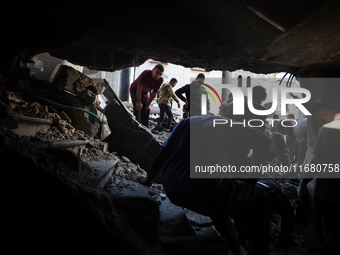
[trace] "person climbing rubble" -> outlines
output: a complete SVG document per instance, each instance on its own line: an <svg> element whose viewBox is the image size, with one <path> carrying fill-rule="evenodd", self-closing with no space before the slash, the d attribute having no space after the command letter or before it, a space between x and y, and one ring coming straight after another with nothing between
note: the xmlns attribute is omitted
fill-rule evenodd
<svg viewBox="0 0 340 255"><path fill-rule="evenodd" d="M201 132L205 134L210 131L212 119L227 119L221 116L206 115L191 117L183 120L177 125L169 137L161 147L153 162L146 179L140 182L145 185L150 186L154 177L163 168L162 178L163 188L172 203L210 217L221 236L225 238L233 254L240 254L239 240L235 238L233 225L230 218L240 219L245 222L249 247L249 254L268 254L268 236L267 203L265 192L256 186L256 179L208 178L190 178L191 134L191 128L195 127ZM265 162L270 141L263 132L250 127L234 127L228 129L220 139L216 139L216 148L205 146L203 138L200 152L207 157L216 155L229 160L229 163L236 165L238 161L244 163L248 156L235 154L242 150L238 150L238 146L251 146L254 151L256 165ZM231 148L227 149L225 144L229 144ZM221 147L226 149L222 152Z"/></svg>
<svg viewBox="0 0 340 255"><path fill-rule="evenodd" d="M203 73L199 73L194 81L193 81L189 84L187 84L176 90L175 95L180 99L184 102L185 102L185 107L184 111L186 112L186 116L188 117L201 115L201 94L206 92L202 92L201 87L205 80L205 76ZM208 108L210 103L207 99L207 106Z"/></svg>
<svg viewBox="0 0 340 255"><path fill-rule="evenodd" d="M131 84L130 89L130 93L133 105L133 112L139 122L145 126L149 128L149 121L150 105L155 97L158 92L159 94L159 89L163 82L163 78L161 77L164 71L164 65L158 64L151 70L147 70L143 71L135 81ZM149 92L152 94L149 97Z"/></svg>
<svg viewBox="0 0 340 255"><path fill-rule="evenodd" d="M165 114L166 113L168 118L167 120L165 132L170 132L170 125L173 118L173 116L170 105L171 105L170 99L176 100L178 108L180 108L180 103L173 91L173 87L175 87L178 82L176 78L172 78L169 83L170 84L164 84L161 88L159 94L158 104L160 109L160 114L159 121L157 125L153 131L154 133L158 133L162 125L164 120Z"/></svg>

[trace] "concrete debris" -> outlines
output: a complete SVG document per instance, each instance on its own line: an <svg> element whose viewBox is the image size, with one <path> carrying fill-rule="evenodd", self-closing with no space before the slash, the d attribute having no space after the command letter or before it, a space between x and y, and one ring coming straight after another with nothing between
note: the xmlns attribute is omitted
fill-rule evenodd
<svg viewBox="0 0 340 255"><path fill-rule="evenodd" d="M81 151L81 160L87 162L100 162L118 159L118 161L115 165L111 176L108 180L104 188L112 195L125 195L130 194L135 196L140 195L151 198L159 204L162 200L166 199L166 195L162 185L160 184L154 183L148 188L138 183L138 180L147 176L147 172L141 168L139 164L134 164L127 156L120 156L115 152L109 152L107 149L107 143L99 140L90 138L86 148ZM99 177L100 172L93 169L91 174L91 178L95 179Z"/></svg>
<svg viewBox="0 0 340 255"><path fill-rule="evenodd" d="M108 160L116 158L116 155L117 154L108 152L109 151L104 152L95 148L87 148L83 150L81 156L82 159L92 161L97 160Z"/></svg>
<svg viewBox="0 0 340 255"><path fill-rule="evenodd" d="M69 140L83 140L87 137L85 137L83 132L78 130L71 129L69 130L65 127L66 128L62 128L56 127L55 126L48 129L43 129L36 134L36 137L40 138L42 141Z"/></svg>
<svg viewBox="0 0 340 255"><path fill-rule="evenodd" d="M110 151L114 151L129 158L133 162L137 162L141 167L147 171L149 171L155 156L158 152L161 144L161 142L155 138L149 129L139 123L123 103L116 95L112 89L108 84L104 83L106 89L104 93L105 97L111 102L106 107L103 112L107 118L108 123L111 133L104 141L108 143ZM154 179L156 183L161 183L161 172Z"/></svg>
<svg viewBox="0 0 340 255"><path fill-rule="evenodd" d="M36 117L37 118L47 119L53 121L54 125L51 129L51 132L47 132L47 130L41 130L38 135L38 137L45 138L52 140L54 136L56 138L60 138L71 139L72 136L74 140L79 137L74 137L76 129L71 125L72 121L70 117L63 111L57 111L54 107L50 105L46 105L38 102L34 102L22 99L20 95L9 90L8 95L10 99L10 106L15 114L19 115ZM43 136L45 136L48 134L48 138Z"/></svg>
<svg viewBox="0 0 340 255"><path fill-rule="evenodd" d="M89 186L89 190L98 189L107 197L108 201L118 208L118 215L123 205L121 217L114 222L118 224L124 219L129 219L129 223L143 235L149 235L158 242L158 233L160 237L159 241L168 249L174 245L178 248L189 243L194 244L198 241L197 237L202 237L211 244L220 243L220 237L213 224L211 218L174 205L169 200L161 184L155 182L149 187L143 186L139 181L147 177L146 167L150 166L160 146L169 136L171 132L160 132L155 135L148 129L138 123L132 114L132 109L127 109L124 105L108 87L97 87L83 76L69 68L63 68L63 72L56 76L55 81L58 86L73 92L84 99L88 96L96 97L97 93L104 92L109 101L100 118L111 126L105 139L99 139L82 129L76 128L76 123L79 116L54 106L23 97L19 94L11 91L8 92L9 104L12 111L18 116L28 116L33 119L47 120L50 125L38 131L30 137L22 135L21 140L16 146L12 141L7 143L17 151L24 150L23 154L38 160L32 161L41 164L38 169L48 168L52 172L67 177L72 185L77 184ZM273 213L270 217L270 251L278 251L280 243L281 216ZM289 198L293 208L297 197L296 184L291 180L284 180L279 183L284 194ZM303 235L294 233L294 243L301 247L305 242ZM64 100L69 103L70 99L65 100L69 95L63 91L64 95L58 95L58 99ZM92 202L97 200L96 194L101 194L95 190L91 198ZM156 231L149 231L148 226L153 224ZM154 120L150 120L151 130L156 123ZM159 222L154 220L156 216L161 218ZM188 237L182 243L181 238ZM75 193L78 194L79 189L75 189ZM147 222L143 217L149 217ZM176 237L174 240L166 239ZM87 109L91 109L87 103ZM100 209L104 209L100 203ZM207 240L210 236L213 240ZM154 214L150 216L154 209Z"/></svg>
<svg viewBox="0 0 340 255"><path fill-rule="evenodd" d="M57 111L54 107L50 105L46 105L35 101L31 101L27 99L23 99L18 93L11 91L7 91L7 93L9 100L9 105L12 109L15 114L28 116L53 120L55 119L57 114L59 119L64 119L67 121L71 120L70 119L66 114L65 112L62 113Z"/></svg>
<svg viewBox="0 0 340 255"><path fill-rule="evenodd" d="M20 239L25 250L35 250L40 249L34 240L38 239L49 246L61 251L66 249L73 253L82 252L104 252L113 247L131 254L165 254L158 241L159 210L156 203L150 199L119 197L112 196L84 177L87 164L81 164L81 175L78 171L79 158L76 154L67 150L54 148L34 137L24 136L20 137L11 132L5 136L1 134L0 145L4 157L12 164L5 164L3 168L4 179L7 180L4 189L10 191L9 195L5 196L4 203L6 208L4 217L11 223L5 226L5 231L8 235L8 242L13 246L14 235ZM32 228L37 231L32 235ZM24 214L22 208L26 208ZM18 232L17 228L23 230Z"/></svg>
<svg viewBox="0 0 340 255"><path fill-rule="evenodd" d="M211 219L210 217L199 214L190 210L187 210L186 208L185 213L191 224L197 227L205 227L210 226L213 224Z"/></svg>
<svg viewBox="0 0 340 255"><path fill-rule="evenodd" d="M43 129L48 129L52 126L53 122L52 120L45 119L32 117L21 115L14 115L13 117L16 121L16 127L13 127L12 132L17 134L20 136L34 136L40 131L45 130Z"/></svg>
<svg viewBox="0 0 340 255"><path fill-rule="evenodd" d="M166 132L162 131L162 132L157 133L159 134L154 134L155 139L156 139L162 143L164 143L168 137L169 137L171 133L170 132Z"/></svg>
<svg viewBox="0 0 340 255"><path fill-rule="evenodd" d="M16 115L28 116L37 118L46 119L53 121L55 127L59 129L61 133L58 137L65 136L73 136L75 131L78 129L93 137L97 135L99 130L99 118L101 121L102 133L100 134L102 139L108 136L111 132L107 124L107 120L105 115L96 110L93 104L89 104L59 89L54 93L54 97L52 100L44 98L45 97L49 98L53 95L43 95L43 97L33 94L22 96L17 92L7 91L10 107ZM41 85L42 81L32 79L32 86L51 86L51 84L45 82ZM97 113L98 118L97 119L85 112L86 111ZM36 88L39 92L41 89ZM103 87L100 91L104 91Z"/></svg>
<svg viewBox="0 0 340 255"><path fill-rule="evenodd" d="M79 150L80 159L84 162L94 161L98 162L107 161L118 159L119 161L115 166L112 175L104 187L111 192L109 194L120 194L128 192L140 185L137 181L138 178L145 178L147 174L145 170L141 168L139 164L134 164L127 156L118 156L117 152L109 152L109 147L108 143L92 137L86 134L81 130L77 130L71 125L72 121L70 117L63 111L57 111L54 107L45 105L37 102L30 102L23 99L14 92L10 92L11 102L12 109L18 114L28 114L32 116L49 119L54 123L50 128L44 128L35 134L35 138L38 141L50 143L58 141L88 141L85 148ZM150 197L159 204L166 196L161 184L153 184L148 190L144 193L146 197ZM89 183L95 184L100 174L98 170L94 168L91 170L86 170L83 178Z"/></svg>
<svg viewBox="0 0 340 255"><path fill-rule="evenodd" d="M85 130L82 124L85 120L83 113L77 115L72 111L48 103L49 100L75 108L78 107L89 111L94 109L88 103L84 103L76 97L59 89L48 93L40 92L46 90L46 86L53 91L53 86L49 83L42 83L36 80L30 80L37 86L32 94L37 93L37 97L19 94L15 92L9 92L11 108L16 115L25 116L37 120L48 120L49 126L43 128L31 135L23 135L19 138L12 132L13 140L19 139L16 144L8 139L4 147L8 147L25 155L25 160L33 159L32 161L40 171L47 169L52 173L57 175L56 181L66 179L72 186L79 185L70 189L77 196L87 199L76 199L72 201L90 201L90 205L99 201L98 215L105 216L106 209L112 206L116 211L107 211L107 219L99 220L119 230L119 238L123 238L133 243L139 238L135 233L133 239L129 234L133 232L140 234L142 239L146 237L153 241L151 248L157 250L159 245L158 237L161 232L163 236L190 235L195 234L186 218L182 208L173 205L167 197L161 184L152 184L150 188L143 185L138 181L147 177L144 166L149 166L159 149L161 138L165 140L168 134L160 133L156 136L147 129L139 124L113 92L109 98L109 103L104 110L101 119L108 117L106 121L113 127L113 132L107 136L111 139L99 139ZM72 75L77 72L71 71L70 77L66 77L65 83L69 83L63 88L70 90L67 86L73 84L74 88L83 88L76 83L82 81L81 76L77 81L72 83ZM61 183L56 187L50 186L51 180L42 183L52 191L61 191L65 188ZM137 243L146 247L139 248L144 254L153 254L143 251L150 249L138 239ZM80 186L84 186L90 193L89 198ZM70 203L67 209L73 210L76 203ZM153 252L155 254L163 254L162 250ZM28 86L32 85L28 80L24 83ZM127 229L130 223L133 230ZM160 214L162 219L161 224L159 220ZM48 100L38 100L44 97ZM87 207L96 209L97 204L93 207ZM59 209L65 209L61 205ZM58 216L58 212L52 212ZM24 168L20 165L19 170ZM50 200L54 202L54 197ZM58 194L55 198L59 198Z"/></svg>
<svg viewBox="0 0 340 255"><path fill-rule="evenodd" d="M28 95L9 91L10 105L14 112L19 115L26 115L38 118L48 119L54 122L50 128L47 127L36 132L36 137L46 142L64 140L89 139L90 143L87 149L91 148L91 138L95 138L98 133L99 127L99 123L97 119L85 112L73 110L76 108L80 108L86 111L96 112L97 116L101 119L102 129L100 139L105 142L106 149L98 148L92 156L98 158L108 156L107 151L120 153L118 155L124 155L130 158L132 162L136 162L140 164L142 168L148 171L152 161L159 149L160 144L167 139L160 134L156 137L146 128L139 124L116 95L108 84L96 82L71 67L65 66L60 66L58 71L55 76L52 83L40 80L34 77L24 79L28 91L33 91ZM105 109L101 112L97 110L97 96L103 94L107 99L108 104ZM156 179L157 182L161 182L159 175ZM67 93L65 89L73 94ZM90 95L91 99L86 98Z"/></svg>
<svg viewBox="0 0 340 255"><path fill-rule="evenodd" d="M105 88L101 85L80 72L71 67L62 64L59 68L52 82L52 84L61 88L65 89L74 94L78 97L90 103L96 104L100 105L98 100L97 95L104 93Z"/></svg>
<svg viewBox="0 0 340 255"><path fill-rule="evenodd" d="M103 139L108 136L111 132L107 124L106 116L101 111L99 97L106 89L100 84L95 82L83 74L70 67L61 66L59 75L55 76L56 83L51 83L42 79L38 76L32 75L30 78L28 74L17 81L17 83L13 82L12 91L7 91L10 105L15 114L54 120L58 122L58 118L52 114L56 114L76 129L81 130L92 137L97 136ZM24 85L24 92L17 92L18 83L22 88ZM90 95L91 100L86 100L85 95ZM60 124L64 126L66 125L63 120ZM98 134L101 126L102 133ZM73 85L74 91L72 90Z"/></svg>

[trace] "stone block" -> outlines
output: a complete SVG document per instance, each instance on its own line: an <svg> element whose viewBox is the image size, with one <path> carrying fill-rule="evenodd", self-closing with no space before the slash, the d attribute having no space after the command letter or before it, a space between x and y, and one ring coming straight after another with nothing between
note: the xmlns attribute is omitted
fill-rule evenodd
<svg viewBox="0 0 340 255"><path fill-rule="evenodd" d="M109 127L111 131L110 135L103 140L107 142L109 147L109 151L114 151L129 158L133 163L138 164L147 172L150 170L152 163L160 148L160 142L156 140L150 130L136 121L133 115L129 112L125 106L109 86L106 86L105 96L111 101L105 108L104 113L107 118ZM161 183L161 171L154 177L154 182Z"/></svg>
<svg viewBox="0 0 340 255"><path fill-rule="evenodd" d="M97 99L97 95L103 93L105 89L101 84L95 82L95 81L83 74L71 67L62 64L57 72L52 82L52 84L58 87L62 88L71 92L80 98L90 103L94 103Z"/></svg>

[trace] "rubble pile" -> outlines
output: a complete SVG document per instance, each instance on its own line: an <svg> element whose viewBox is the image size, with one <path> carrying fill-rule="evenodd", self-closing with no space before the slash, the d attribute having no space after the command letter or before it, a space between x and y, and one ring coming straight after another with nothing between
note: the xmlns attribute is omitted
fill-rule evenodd
<svg viewBox="0 0 340 255"><path fill-rule="evenodd" d="M91 161L109 161L115 159L119 160L118 161L109 180L106 183L104 188L109 194L118 196L122 194L126 189L134 189L134 187L139 186L139 182L142 178L146 178L147 174L145 170L141 168L139 164L135 164L128 158L124 156L120 156L115 152L111 152L111 153L107 151L107 144L98 140L99 139L93 139L81 153L81 159L86 162ZM148 189L148 195L158 204L166 198L165 192L161 184L153 183ZM97 178L99 173L96 173L95 168L90 175L95 179Z"/></svg>
<svg viewBox="0 0 340 255"><path fill-rule="evenodd" d="M43 141L49 142L50 141L57 141L76 140L86 140L87 138L83 131L79 130L75 130L74 128L68 128L65 126L52 126L51 128L47 129L43 129L36 134L36 137L39 138Z"/></svg>
<svg viewBox="0 0 340 255"><path fill-rule="evenodd" d="M71 149L79 155L83 161L98 161L120 159L113 174L119 179L125 178L132 179L138 174L146 176L146 172L137 164L132 163L128 157L135 162L140 162L144 167L149 166L155 154L151 151L158 151L160 143L164 142L167 136L160 134L156 136L140 125L129 111L117 97L106 81L95 81L71 67L62 65L57 68L50 79L51 83L34 76L30 77L26 76L19 78L20 84L25 84L25 92L8 91L9 104L15 115L19 115L32 117L29 121L38 121L35 125L39 127L39 119L45 119L50 121L51 125L46 125L29 134L35 137L36 141L47 143L53 146L53 142L62 142L66 147L68 142L78 142L83 145ZM102 95L108 99L106 109L100 108L99 95ZM102 133L98 133L98 121L86 111L96 113L102 124ZM20 135L25 134L25 128L32 123L25 123L22 127L23 132L16 132ZM139 146L149 145L147 151ZM130 138L136 148L131 148ZM118 153L127 157L119 158ZM25 73L29 72L25 66ZM84 111L77 111L73 109L79 109ZM124 129L127 133L121 133Z"/></svg>
<svg viewBox="0 0 340 255"><path fill-rule="evenodd" d="M52 84L62 89L64 89L74 94L78 97L89 103L99 106L99 100L97 95L101 94L105 91L105 87L91 79L82 73L79 72L73 68L62 64L59 68L56 74L53 79Z"/></svg>
<svg viewBox="0 0 340 255"><path fill-rule="evenodd" d="M95 132L88 132L88 128L94 130L94 124L99 124L95 121L91 123L90 116L86 116L86 113L74 114L74 111L69 111L69 108L81 108L90 111L95 111L102 121L108 122L106 114L105 109L100 108L99 104L98 95L102 94L110 99L106 102L111 104L111 110L113 105L117 105L118 109L114 109L115 115L119 109L119 113L115 119L119 118L120 122L126 119L130 126L128 130L141 129L136 134L140 137L140 132L145 132L135 120L133 114L127 114L122 106L120 101L116 96L108 84L96 82L85 75L68 66L61 66L53 73L54 77L51 78L52 82L43 81L35 77L25 78L25 83L27 93L12 91L7 91L7 95L9 99L9 105L15 115L27 116L32 117L32 122L36 119L45 119L51 121L52 125L38 129L30 140L44 144L52 147L59 141L58 148L61 143L64 149L69 149L76 153L82 163L80 173L83 181L92 185L97 185L98 178L101 173L96 169L89 166L88 162L118 161L115 165L112 173L109 179L105 185L105 189L112 195L120 194L124 189L128 189L136 185L137 179L146 178L146 171L138 164L133 163L127 156L118 156L114 146L112 149L112 142L103 140L111 133L110 127L103 122L103 129L108 131L105 136L97 137ZM150 189L149 196L157 201L164 199L165 195L161 185L154 184ZM167 134L160 134L154 137L150 131L149 137L153 142L155 148L167 138ZM71 148L68 148L68 142L75 143L83 141L80 146L76 145ZM138 154L144 154L143 150L139 150ZM112 137L119 137L120 135L113 134ZM138 145L138 141L134 139L134 143ZM62 105L67 106L65 110ZM116 122L111 120L111 124Z"/></svg>
<svg viewBox="0 0 340 255"><path fill-rule="evenodd" d="M83 177L87 171L86 167L76 154L68 150L50 147L45 143L40 142L36 137L22 136L12 133L5 134L5 129L1 136L0 143L2 154L12 164L5 164L2 170L6 181L4 189L10 191L4 198L5 217L9 223L4 226L9 246L14 247L14 240L21 239L22 246L13 249L22 251L23 246L25 250L46 251L46 246L41 247L37 244L36 239L61 253L65 249L73 253L94 252L104 252L114 247L132 254L151 254L146 252L137 252L147 250L162 250L157 240L158 236L157 231L159 213L155 204L150 200L134 199L112 196ZM142 221L133 222L129 219L138 217L139 210L144 210L149 227L145 228ZM164 252L155 252L155 254L164 254ZM138 208L132 211L131 208Z"/></svg>
<svg viewBox="0 0 340 255"><path fill-rule="evenodd" d="M26 100L22 99L22 98L19 94L12 91L7 91L7 95L9 100L9 104L12 109L16 114L44 118L50 118L49 113L50 111L55 113L57 112L51 105L50 110L48 105L43 105L37 102L30 102Z"/></svg>
<svg viewBox="0 0 340 255"><path fill-rule="evenodd" d="M51 120L55 125L54 129L55 137L61 138L65 138L64 136L70 137L74 135L76 129L71 125L72 121L70 117L63 111L58 111L51 105L47 105L36 101L32 101L22 98L19 94L12 91L6 91L9 99L9 104L14 113L14 114L33 117L37 118L41 118ZM42 133L46 133L46 131ZM52 137L49 138L52 139Z"/></svg>

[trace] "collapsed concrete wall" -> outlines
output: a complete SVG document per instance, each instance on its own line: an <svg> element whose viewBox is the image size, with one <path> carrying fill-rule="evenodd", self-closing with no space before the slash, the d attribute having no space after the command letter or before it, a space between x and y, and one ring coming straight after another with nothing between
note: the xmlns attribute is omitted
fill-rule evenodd
<svg viewBox="0 0 340 255"><path fill-rule="evenodd" d="M19 93L12 93L10 99L12 100L11 107L20 114L49 119L56 123L56 116L58 116L58 128L61 120L74 130L70 135L72 136L75 130L80 130L90 137L96 137L108 143L109 151L128 157L133 163L138 164L147 171L151 168L152 162L160 147L160 142L153 135L150 130L140 124L125 106L117 96L106 81L101 83L95 81L71 67L67 66L60 66L54 77L52 83L32 77L22 77L18 78L18 82L27 84L26 90L30 91L29 96L23 94L24 100ZM98 96L102 94L105 96L108 104L106 105L105 109L101 109ZM96 115L101 120L100 124L93 115ZM156 179L156 182L160 183L160 173ZM98 134L101 123L102 132Z"/></svg>
<svg viewBox="0 0 340 255"><path fill-rule="evenodd" d="M11 131L18 127L17 119L13 116L13 112L31 115L30 119L40 119L58 116L62 115L58 105L52 107L48 101L33 101L42 98L50 100L56 100L60 103L94 110L94 105L65 92L63 85L56 87L51 83L33 78L18 76L12 83L25 84L26 90L30 93L0 93L0 148L5 161L3 167L3 177L6 182L3 189L7 191L3 196L6 223L4 229L6 234L5 241L5 246L19 252L32 251L46 252L47 247L59 252L67 250L71 252L105 252L111 249L122 250L129 254L165 254L158 241L159 209L155 202L147 198L125 197L114 196L107 193L101 188L89 181L87 173L89 166L82 158L73 151L54 146L48 141L52 139L39 132L40 136L29 136L28 132L18 135ZM83 140L88 148L95 147L83 139L89 137L82 132L73 128L60 132L52 140L67 139L76 141ZM55 120L48 122L52 127L49 131L63 131L58 117L58 125ZM124 114L128 113L125 108L119 111L123 114L117 117L116 122L120 123L124 117L136 124L132 117L127 118ZM62 120L74 123L74 115L67 113ZM141 171L136 165L136 171L130 171L130 176ZM155 145L160 145L156 140L148 142ZM136 137L134 142L138 144L140 140ZM107 153L100 150L95 152ZM21 245L16 245L19 240Z"/></svg>
<svg viewBox="0 0 340 255"><path fill-rule="evenodd" d="M98 99L97 95L104 93L105 88L80 72L71 67L62 64L59 68L52 82L52 84L63 89L65 89L74 94L78 97L88 102L93 104L98 105Z"/></svg>
<svg viewBox="0 0 340 255"><path fill-rule="evenodd" d="M110 102L105 108L104 113L107 117L109 126L111 133L104 141L108 143L110 151L115 151L119 154L127 156L132 162L140 164L141 167L147 171L150 170L152 162L160 147L160 142L156 140L151 132L145 126L141 125L129 111L113 91L107 83L105 83L106 90L105 90L104 94ZM155 182L161 183L160 173L155 177Z"/></svg>
<svg viewBox="0 0 340 255"><path fill-rule="evenodd" d="M99 108L98 96L96 95L103 94L108 100L108 104L103 111L103 113L106 117L111 134L104 139L109 145L109 151L114 151L121 155L126 156L132 160L132 162L140 164L141 167L147 171L151 168L152 162L160 147L160 142L156 140L150 130L140 124L120 100L106 81L101 84L96 82L73 68L68 66L60 66L60 67L53 80L52 84L69 91L73 93L78 97L94 105ZM160 176L159 174L155 181L160 182Z"/></svg>

